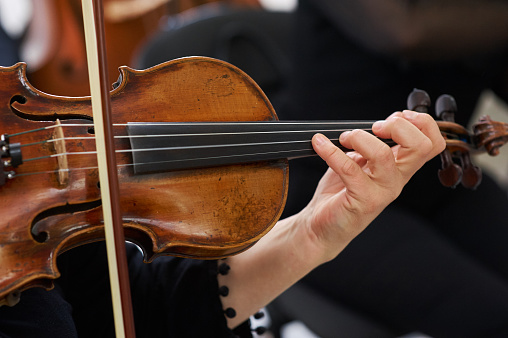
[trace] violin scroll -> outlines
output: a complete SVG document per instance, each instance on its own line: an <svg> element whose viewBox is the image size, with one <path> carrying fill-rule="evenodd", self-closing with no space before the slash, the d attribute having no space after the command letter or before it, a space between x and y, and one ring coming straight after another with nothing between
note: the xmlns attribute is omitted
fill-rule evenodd
<svg viewBox="0 0 508 338"><path fill-rule="evenodd" d="M495 156L499 154L499 148L503 145L508 142L508 124L506 123L494 121L488 116L483 116L473 127L473 129L477 144L484 148L491 156Z"/></svg>

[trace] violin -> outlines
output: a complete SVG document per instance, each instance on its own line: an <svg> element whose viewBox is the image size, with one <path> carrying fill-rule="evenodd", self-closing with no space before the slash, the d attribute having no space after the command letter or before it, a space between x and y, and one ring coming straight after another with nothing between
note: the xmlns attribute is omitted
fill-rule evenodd
<svg viewBox="0 0 508 338"><path fill-rule="evenodd" d="M24 43L29 60L28 79L38 88L46 92L59 95L74 96L90 95L83 23L83 18L80 0L39 0L33 2L34 10L33 20L30 24ZM108 64L108 73L110 77L117 77L117 67L121 65L130 65L135 54L143 42L158 31L163 18L167 17L170 13L169 0L104 0L105 22Z"/></svg>
<svg viewBox="0 0 508 338"><path fill-rule="evenodd" d="M68 96L81 96L90 94L81 4L81 0L38 0L33 2L33 19L29 26L24 42L28 64L28 77L31 83L39 89L49 93ZM108 65L108 73L110 78L117 76L117 67L123 65L131 65L137 53L144 43L161 29L162 22L171 16L206 4L210 5L219 4L218 0L103 0L104 6L104 18ZM224 2L229 5L255 9L260 9L261 5L258 0L229 0Z"/></svg>
<svg viewBox="0 0 508 338"><path fill-rule="evenodd" d="M474 165L471 160L471 154L487 153L492 156L498 155L500 147L508 141L508 123L494 121L488 116L481 117L479 121L472 126L473 132L471 133L461 125L454 123L454 116L457 111L457 105L454 98L448 94L443 94L437 99L435 109L435 114L441 121L436 121L438 125L442 135L446 141L446 149L440 155L442 166L438 173L439 179L443 186L454 188L459 184L470 189L474 189L480 184L482 175L481 169ZM409 96L407 102L408 109L424 113L429 113L430 103L430 98L426 92L421 90L415 89Z"/></svg>
<svg viewBox="0 0 508 338"><path fill-rule="evenodd" d="M188 57L167 62L143 71L120 67L120 77L110 92L115 152L120 189L120 206L125 237L143 249L145 262L166 254L192 258L215 259L230 256L250 247L272 228L281 215L287 196L289 159L314 155L310 138L319 131L338 145L339 134L358 127L369 131L374 121L280 121L268 99L256 83L241 70L226 62L204 57ZM11 67L0 67L1 137L0 187L2 196L0 242L0 297L2 304L13 305L18 301L20 292L31 287L51 288L54 279L60 276L55 262L58 255L77 246L104 239L101 192L101 184L98 173L94 129L90 98L54 96L38 90L26 79L26 64L19 63ZM455 107L453 98L447 97L437 110L448 120L438 122L447 147L442 171L445 185L454 186L461 182L468 187L477 186L480 178L478 170L474 180L469 178L469 153L486 151L494 155L508 139L508 124L482 119L474 128L473 133L451 121ZM423 91L414 91L408 100L409 108L422 111L429 108L430 100Z"/></svg>

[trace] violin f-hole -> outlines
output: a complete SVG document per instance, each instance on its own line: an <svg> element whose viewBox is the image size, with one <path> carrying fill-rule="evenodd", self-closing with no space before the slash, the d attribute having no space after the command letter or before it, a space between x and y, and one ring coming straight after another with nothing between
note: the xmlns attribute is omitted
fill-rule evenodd
<svg viewBox="0 0 508 338"><path fill-rule="evenodd" d="M16 102L20 104L25 104L27 102L27 98L25 96L19 95L15 95L11 98L10 103L11 106L14 102Z"/></svg>
<svg viewBox="0 0 508 338"><path fill-rule="evenodd" d="M102 205L102 201L99 199L93 201L76 204L67 204L54 207L46 210L42 212L35 216L32 222L31 227L31 233L32 237L36 242L41 243L45 243L50 238L50 234L46 230L41 228L42 221L56 215L67 214L73 214L81 212L85 212L99 207Z"/></svg>

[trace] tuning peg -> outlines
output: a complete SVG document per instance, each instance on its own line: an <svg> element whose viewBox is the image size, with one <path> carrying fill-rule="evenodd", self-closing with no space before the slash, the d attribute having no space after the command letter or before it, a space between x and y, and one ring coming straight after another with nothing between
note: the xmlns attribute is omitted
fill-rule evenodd
<svg viewBox="0 0 508 338"><path fill-rule="evenodd" d="M429 96L425 91L421 90L415 88L409 95L407 101L407 105L408 109L422 113L428 113L428 111L431 105L431 100Z"/></svg>
<svg viewBox="0 0 508 338"><path fill-rule="evenodd" d="M463 175L463 171L461 167L453 162L451 154L449 150L445 149L440 155L442 165L442 169L438 170L438 176L440 181L442 185L446 187L455 188L462 180Z"/></svg>
<svg viewBox="0 0 508 338"><path fill-rule="evenodd" d="M460 154L460 160L461 162L463 175L462 176L461 182L464 187L470 189L476 189L481 182L482 178L482 173L481 169L473 164L469 153L465 152Z"/></svg>
<svg viewBox="0 0 508 338"><path fill-rule="evenodd" d="M436 102L436 116L443 121L447 121L454 122L455 118L455 114L457 111L457 105L455 100L451 95L444 94L439 97Z"/></svg>

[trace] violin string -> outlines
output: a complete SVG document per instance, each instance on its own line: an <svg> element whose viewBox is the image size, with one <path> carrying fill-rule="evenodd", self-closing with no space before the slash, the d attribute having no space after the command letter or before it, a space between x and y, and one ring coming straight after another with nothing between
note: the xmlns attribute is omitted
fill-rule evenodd
<svg viewBox="0 0 508 338"><path fill-rule="evenodd" d="M245 154L207 157L195 158L189 160L207 160L223 158L227 158L243 156L251 156L271 154L280 154L290 152L309 151L306 149L299 149L295 150L289 150L273 152L255 153ZM69 169L60 169L51 171L31 172L16 174L15 177L28 176L42 174L49 174L61 172L69 172L87 170L94 170L99 168L95 166L85 167ZM187 161L190 159L176 159L178 160L159 161L155 161L143 163L138 163L138 165L152 165L165 163L170 162L178 162ZM37 160L41 160L51 158L59 155L51 155L27 160L25 161ZM134 163L129 163L127 164L122 164L116 165L119 167L125 167L134 166ZM94 150L90 152L82 152L79 154L88 154L92 155L96 153ZM338 139L330 139L333 141L338 141ZM128 152L129 150L123 150Z"/></svg>
<svg viewBox="0 0 508 338"><path fill-rule="evenodd" d="M241 132L231 132L221 133L217 132L213 133L197 133L175 134L167 134L145 135L122 135L114 136L115 139L136 138L151 138L174 137L207 136L232 135L273 134L296 133L301 133L308 132L306 133L339 132L343 132L351 129L328 129L326 130L297 130L275 131L263 131ZM49 143L54 143L59 141L78 140L93 140L96 138L93 136L86 137L75 137L53 138L37 142L29 143L20 145L21 147L25 147L32 146ZM20 135L24 133L18 133L9 135L10 137ZM370 131L372 129L364 128L361 130ZM44 131L44 128L39 129Z"/></svg>
<svg viewBox="0 0 508 338"><path fill-rule="evenodd" d="M136 138L176 137L201 136L207 136L211 135L215 136L220 135L235 135L258 134L271 134L294 133L310 133L312 132L316 133L323 132L342 132L351 130L353 129L345 128L343 129L335 129L293 130L289 130L261 131L232 132L195 133L163 134L120 135L113 136L115 139ZM57 139L50 139L43 141L27 144L21 146L35 145L48 142L52 142L64 140L77 140L96 139L92 136L87 137L83 136L84 137L68 137ZM18 136L30 132L23 132L19 133L7 135L10 137ZM354 128L356 129L360 129L368 131L372 130L369 128ZM42 128L38 130L46 130Z"/></svg>
<svg viewBox="0 0 508 338"><path fill-rule="evenodd" d="M125 135L113 136L117 139L134 138L149 138L180 137L197 136L220 135L259 134L287 133L318 132L342 132L348 129L342 129L324 130L298 130L276 131L262 131L240 132L211 133L171 134L145 135ZM219 124L222 125L274 125L289 125L293 126L308 125L309 121L272 121L264 122L259 122L190 122L176 122L136 123L133 125L142 125L149 126L153 125L160 126L190 125L197 126L206 126ZM39 128L28 131L21 132L9 135L9 137L14 137L29 133L34 132L52 129L59 127L89 127L94 126L91 124L57 124ZM94 136L88 137L68 137L56 139L50 139L21 145L21 147L27 147L60 141L75 140L94 140ZM371 126L373 122L369 121L362 121L358 122L352 121L339 122L342 125L354 124L356 126L363 124ZM338 122L328 121L312 121L311 123L318 123L322 125L332 124L336 125ZM112 125L116 127L124 127L130 125L126 123ZM364 130L371 131L370 128L361 128Z"/></svg>
<svg viewBox="0 0 508 338"><path fill-rule="evenodd" d="M62 141L77 140L85 140L89 139L91 140L95 140L95 137L91 136L93 137L69 137L49 139L37 142L22 144L21 143L20 147L25 147L39 145L49 143L54 143Z"/></svg>
<svg viewBox="0 0 508 338"><path fill-rule="evenodd" d="M252 121L254 122L156 122L136 123L133 125L156 126L169 126L189 124L196 126L207 126L212 124L221 125L257 125L261 126L270 125L294 125L296 126L309 124L309 121L269 121L263 122ZM53 124L49 126L34 129L11 134L7 135L10 137L14 137L26 134L62 127L93 127L93 123L83 124L73 124L70 123L66 124ZM350 121L337 122L329 121L317 121L312 123L318 123L323 125L334 124L351 125L349 124L359 125L363 124L372 126L373 122L367 121L358 121L360 122ZM113 127L124 127L129 126L129 123L118 123L113 125Z"/></svg>
<svg viewBox="0 0 508 338"><path fill-rule="evenodd" d="M298 149L294 150L286 150L271 152L253 153L232 155L218 156L211 156L198 158L186 159L180 159L164 161L155 161L143 163L138 163L137 165L150 165L172 162L181 162L191 160L210 160L214 159L227 158L249 156L253 156L273 154L281 154L285 153L292 152L308 151L308 149ZM16 174L15 177L27 176L41 174L49 174L56 173L61 171L66 172L99 169L95 166L87 167L67 169L61 169L50 171L31 172ZM26 161L39 160L52 158L62 155L60 154L56 154L25 160ZM131 163L121 164L117 165L117 167L127 167L136 165L137 164ZM94 152L80 152L80 154L94 154L97 152L93 151ZM338 141L338 139L330 139L333 141ZM124 150L125 153L131 150ZM71 154L77 154L75 153L68 153Z"/></svg>
<svg viewBox="0 0 508 338"><path fill-rule="evenodd" d="M158 151L169 150L192 149L219 147L236 146L259 145L282 144L288 144L302 142L310 142L310 140L299 140L301 141L281 142L259 143L235 144L212 145L204 146L172 147L153 148L132 150L133 149L125 150L117 150L116 153L129 152ZM23 144L20 147L34 146L49 143L54 143L58 141L81 140L96 140L93 136L91 137L69 137L54 139L50 139L38 142ZM70 152L27 159L23 161L33 161L53 157L67 155L83 155L94 154L97 152L93 151L91 152L76 152L70 153ZM163 137L186 136L202 136L203 134L178 134L174 135L134 135L131 137L141 137L145 138L150 137ZM447 133L442 133L449 136L449 139L457 137L455 135L451 135ZM114 138L128 138L131 136L118 136ZM325 130L328 131L335 131L339 132L344 130ZM311 132L324 132L317 130L312 130ZM361 129L369 131L368 129ZM218 135L217 133L212 135Z"/></svg>
<svg viewBox="0 0 508 338"><path fill-rule="evenodd" d="M296 126L309 124L309 121L269 121L267 122L171 122L135 123L134 125L156 126L173 125L184 125L205 126L213 124L228 125L281 125L294 125ZM323 132L319 130L291 130L287 131L267 131L245 132L213 133L176 134L146 135L122 135L113 137L118 139L127 138L173 137L176 136L196 136L213 135L254 134L292 132ZM52 125L12 134L7 135L10 137L20 136L25 134L53 129L59 127L93 127L93 124L68 124ZM342 122L324 121L313 121L310 123L318 123L322 125L333 124L339 123L343 125L353 124L357 126L363 124L371 126L374 123L370 121L346 121ZM41 144L48 142L54 142L54 138L49 140L23 145L21 146L27 146ZM71 138L64 138L64 140L77 139L93 139L96 137L92 136L91 137ZM113 124L114 127L124 127L130 125L126 123L119 124ZM328 131L335 131L339 132L349 130L351 130L347 128L343 129L325 130ZM370 131L370 128L361 128L361 129ZM446 131L442 134L450 135Z"/></svg>
<svg viewBox="0 0 508 338"><path fill-rule="evenodd" d="M178 125L187 126L191 125L196 126L223 125L255 125L259 126L266 125L287 125L294 126L307 125L310 123L324 125L335 125L340 124L345 126L349 124L353 124L357 127L362 124L371 127L374 122L368 121L347 121L343 122L323 121L272 121L264 122L175 122L135 123L130 125L158 126L173 126ZM169 134L145 135L120 135L113 137L118 139L129 138L179 137L218 135L260 134L302 133L335 132L341 132L351 130L351 128L339 128L341 129L318 130L296 130L274 131L223 132L201 133ZM164 147L158 148L117 150L116 153L154 151L163 151L189 149L210 148L250 146L255 145L287 144L307 142L311 140L304 140L302 141L255 143L232 144L197 146L173 147ZM59 127L93 127L93 124L65 124L53 125L8 135L13 137L35 132L53 129ZM43 141L30 143L21 145L23 147L33 146L42 144L62 141L81 140L94 140L95 136L87 137L67 137L56 139L50 139ZM96 151L87 151L85 152L70 152L27 159L24 159L25 162L36 161L60 156L71 155L91 155L96 154ZM224 157L241 156L260 155L263 153L255 154L229 155ZM125 127L131 124L122 123L120 124L113 124L114 127ZM87 170L93 167L81 169L77 168L71 170ZM270 153L283 153L288 151L281 151L279 152L267 152ZM208 158L196 158L195 160L205 160ZM361 129L371 131L370 127ZM449 136L447 132L442 133ZM29 173L17 175L28 175ZM294 150L297 151L305 151L303 150Z"/></svg>
<svg viewBox="0 0 508 338"><path fill-rule="evenodd" d="M88 127L92 127L94 125L92 124L61 124L59 125L56 124L48 126L34 129L20 132L11 134L8 134L9 137L14 137L18 136L32 133L41 131L45 131L51 129L53 129L59 127L84 127L84 126Z"/></svg>
<svg viewBox="0 0 508 338"><path fill-rule="evenodd" d="M312 133L335 132L343 132L348 131L353 129L323 129L321 130L286 130L278 131L280 130L272 131L259 131L237 132L224 132L202 133L196 133L174 134L161 134L147 135L149 134L141 135L129 135L115 136L115 138L146 138L169 137L173 137L206 136L239 135L269 134L273 134L296 133ZM356 128L361 129L366 131L370 131L372 129L364 128Z"/></svg>
<svg viewBox="0 0 508 338"><path fill-rule="evenodd" d="M167 151L176 150L197 149L218 148L231 147L254 146L278 145L283 144L287 144L308 143L312 141L308 138L307 140L289 141L269 142L247 143L225 144L205 145L174 147L144 148L146 149L124 149L114 151L117 153L121 153L153 151ZM27 159L23 159L24 162L28 162L33 161L40 160L62 156L75 155L92 155L96 154L96 151L85 151L81 152L70 152L47 155L47 156L36 157ZM338 141L338 138L334 139L332 137L331 141ZM244 154L247 155L256 155L254 154Z"/></svg>
<svg viewBox="0 0 508 338"><path fill-rule="evenodd" d="M376 121L343 121L321 120L317 120L313 121L305 120L300 121L296 120L278 120L276 121L246 121L212 122L136 122L121 124L113 124L116 126L142 125L145 126L160 126L191 125L207 126L212 125L271 125L269 126L278 125L306 125L310 124L331 125L359 125L363 124L367 125L371 125Z"/></svg>
<svg viewBox="0 0 508 338"><path fill-rule="evenodd" d="M174 147L146 148L148 149L130 149L116 150L116 153L155 151L186 150L185 149L213 148L230 147L268 145L283 144L306 143L311 141L309 140L297 140L299 141L277 142L254 143L232 144L222 144L212 145L196 146ZM69 152L26 159L22 160L27 162L68 155L91 155L96 154L96 151L86 151L84 152ZM49 140L22 145L21 147L41 144L51 142L55 142L63 139L51 139ZM71 140L94 139L94 137L69 137L62 140ZM162 137L181 136L181 133L176 135L157 135L157 137ZM134 135L140 137L148 137L151 135ZM185 134L189 136L201 135L199 134ZM343 130L331 130L334 131L345 131ZM312 130L311 132L321 132ZM130 136L121 136L125 138Z"/></svg>

